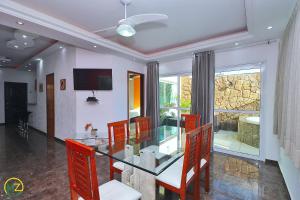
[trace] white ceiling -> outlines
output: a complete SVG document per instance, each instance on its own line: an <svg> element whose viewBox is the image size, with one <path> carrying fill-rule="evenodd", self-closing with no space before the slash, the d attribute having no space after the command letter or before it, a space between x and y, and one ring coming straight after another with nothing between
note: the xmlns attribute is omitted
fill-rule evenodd
<svg viewBox="0 0 300 200"><path fill-rule="evenodd" d="M235 42L244 45L280 38L297 0L184 0L134 0L128 8L128 15L147 13L161 13L169 15L169 19L166 24L150 24L137 27L137 33L133 38L125 39L118 36L114 37L104 38L93 33L94 30L109 27L116 24L124 15L123 7L118 0L93 0L85 1L63 0L0 0L0 23L16 27L15 21L21 19L25 22L24 29L81 47L96 51L101 51L105 48L145 61L161 59L191 53L196 50L232 48ZM266 30L266 26L273 26L273 30ZM92 48L95 44L100 48Z"/></svg>
<svg viewBox="0 0 300 200"><path fill-rule="evenodd" d="M160 23L142 25L137 27L137 33L134 37L126 38L119 36L109 37L108 39L143 53L151 53L166 49L204 40L210 38L246 30L246 13L244 0L178 0L133 0L132 4L128 6L128 16L145 13L161 13L166 14L170 17L166 23ZM89 31L93 31L113 26L117 24L120 19L124 18L124 9L119 0L91 0L87 1L61 0L42 1L40 0L14 0L14 1L29 7L60 19L72 24L83 28Z"/></svg>
<svg viewBox="0 0 300 200"><path fill-rule="evenodd" d="M21 50L9 48L6 46L6 42L10 40L14 39L14 32L16 29L1 25L0 26L0 56L2 56L7 57L11 59L11 61L6 63L0 63L2 65L1 67L17 68L21 66L24 62L50 46L54 43L54 40L39 36L38 38L34 39L35 43L36 44L32 47Z"/></svg>

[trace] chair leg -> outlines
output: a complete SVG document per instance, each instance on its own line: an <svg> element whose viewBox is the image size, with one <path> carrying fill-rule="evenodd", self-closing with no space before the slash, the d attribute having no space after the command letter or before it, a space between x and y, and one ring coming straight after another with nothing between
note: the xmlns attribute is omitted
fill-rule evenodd
<svg viewBox="0 0 300 200"><path fill-rule="evenodd" d="M205 170L205 191L208 192L210 191L210 167L209 166L211 165L207 165L207 166Z"/></svg>
<svg viewBox="0 0 300 200"><path fill-rule="evenodd" d="M184 192L185 193L180 193L180 200L186 200L186 193Z"/></svg>
<svg viewBox="0 0 300 200"><path fill-rule="evenodd" d="M114 178L114 172L112 168L110 168L110 180L113 180Z"/></svg>
<svg viewBox="0 0 300 200"><path fill-rule="evenodd" d="M78 195L74 190L70 189L71 196L71 200L78 200Z"/></svg>
<svg viewBox="0 0 300 200"><path fill-rule="evenodd" d="M109 163L110 161L110 180L113 180L114 178L114 172L113 165L113 161L110 157Z"/></svg>
<svg viewBox="0 0 300 200"><path fill-rule="evenodd" d="M196 200L200 199L200 175L199 177L197 176L194 181L193 194L193 199Z"/></svg>

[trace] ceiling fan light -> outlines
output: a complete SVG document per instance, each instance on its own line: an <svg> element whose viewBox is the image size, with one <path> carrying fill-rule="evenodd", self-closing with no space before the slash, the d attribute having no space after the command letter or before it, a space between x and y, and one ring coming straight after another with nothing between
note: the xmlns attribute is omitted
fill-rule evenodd
<svg viewBox="0 0 300 200"><path fill-rule="evenodd" d="M126 37L130 37L134 35L135 35L136 32L134 28L131 26L127 24L120 24L116 30L119 35Z"/></svg>

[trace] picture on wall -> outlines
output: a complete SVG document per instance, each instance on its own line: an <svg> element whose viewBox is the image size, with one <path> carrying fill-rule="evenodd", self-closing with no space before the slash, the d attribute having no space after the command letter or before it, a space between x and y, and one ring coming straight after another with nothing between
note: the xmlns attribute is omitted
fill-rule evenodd
<svg viewBox="0 0 300 200"><path fill-rule="evenodd" d="M60 90L66 90L66 79L61 79L60 82Z"/></svg>

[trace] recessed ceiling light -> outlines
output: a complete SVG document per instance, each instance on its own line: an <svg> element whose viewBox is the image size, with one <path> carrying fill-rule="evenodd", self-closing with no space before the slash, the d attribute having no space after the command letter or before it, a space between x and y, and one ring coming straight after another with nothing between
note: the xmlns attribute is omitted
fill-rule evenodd
<svg viewBox="0 0 300 200"><path fill-rule="evenodd" d="M14 48L19 48L19 46L18 45L14 45Z"/></svg>
<svg viewBox="0 0 300 200"><path fill-rule="evenodd" d="M28 66L25 66L26 69Z"/></svg>
<svg viewBox="0 0 300 200"><path fill-rule="evenodd" d="M24 25L25 24L21 21L17 21L16 23L20 25Z"/></svg>
<svg viewBox="0 0 300 200"><path fill-rule="evenodd" d="M234 43L236 47L237 46L240 44L237 42Z"/></svg>
<svg viewBox="0 0 300 200"><path fill-rule="evenodd" d="M27 38L27 35L23 34L22 36L24 39Z"/></svg>
<svg viewBox="0 0 300 200"><path fill-rule="evenodd" d="M64 46L59 46L60 49L64 48L62 47Z"/></svg>
<svg viewBox="0 0 300 200"><path fill-rule="evenodd" d="M31 63L27 64L30 66L31 66Z"/></svg>
<svg viewBox="0 0 300 200"><path fill-rule="evenodd" d="M97 46L95 45L92 47L97 48Z"/></svg>
<svg viewBox="0 0 300 200"><path fill-rule="evenodd" d="M27 46L29 44L26 42L24 42L24 45Z"/></svg>
<svg viewBox="0 0 300 200"><path fill-rule="evenodd" d="M270 30L274 27L271 26L268 26L267 29Z"/></svg>
<svg viewBox="0 0 300 200"><path fill-rule="evenodd" d="M28 71L31 72L30 68Z"/></svg>

